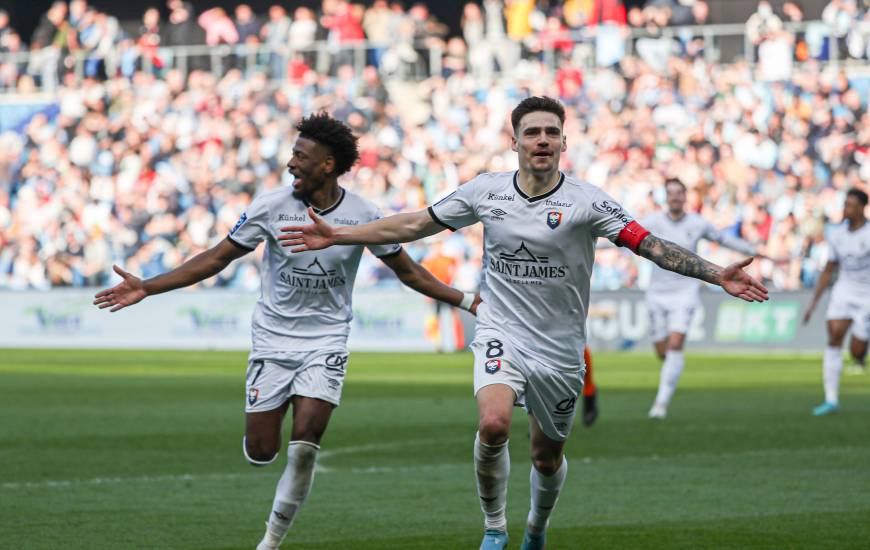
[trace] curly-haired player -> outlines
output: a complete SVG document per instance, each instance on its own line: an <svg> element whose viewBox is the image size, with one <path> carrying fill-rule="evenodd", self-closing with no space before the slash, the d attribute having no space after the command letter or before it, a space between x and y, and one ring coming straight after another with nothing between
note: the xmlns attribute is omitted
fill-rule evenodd
<svg viewBox="0 0 870 550"><path fill-rule="evenodd" d="M371 202L339 186L337 178L348 171L358 158L357 141L347 126L323 113L306 117L296 126L299 134L287 167L295 179L292 187L282 187L257 195L225 240L169 272L144 281L115 266L115 271L124 279L119 285L96 294L95 305L115 311L134 304L148 296L195 284L222 271L230 262L254 250L262 242L267 243L263 257L261 294L252 318L252 345L246 377L246 428L243 443L244 455L253 466L264 466L274 461L279 454L282 422L292 404L292 430L287 463L277 487L265 534L257 550L277 550L311 489L318 447L334 408L339 404L348 358L346 343L352 316L351 299L354 280L364 248L368 248L396 273L404 284L428 296L475 312L479 298L444 285L409 257L399 244L341 246L314 252L293 255L276 240L279 228L289 222L309 222L308 208L334 225L364 224L381 218L381 214Z"/></svg>

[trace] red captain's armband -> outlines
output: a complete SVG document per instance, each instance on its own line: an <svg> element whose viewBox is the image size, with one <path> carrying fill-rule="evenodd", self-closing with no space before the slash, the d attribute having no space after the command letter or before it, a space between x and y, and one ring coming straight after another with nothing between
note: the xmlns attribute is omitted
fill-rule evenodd
<svg viewBox="0 0 870 550"><path fill-rule="evenodd" d="M623 246L629 248L635 253L640 243L651 233L635 221L631 221L622 229L617 238L616 243L619 246Z"/></svg>

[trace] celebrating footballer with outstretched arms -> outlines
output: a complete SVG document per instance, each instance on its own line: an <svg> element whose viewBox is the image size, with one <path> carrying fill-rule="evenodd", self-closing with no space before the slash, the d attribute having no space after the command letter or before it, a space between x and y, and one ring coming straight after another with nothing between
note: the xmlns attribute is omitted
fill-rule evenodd
<svg viewBox="0 0 870 550"><path fill-rule="evenodd" d="M291 221L309 222L308 213L337 226L363 224L382 217L376 206L366 199L338 185L337 178L349 170L358 157L357 139L346 125L322 113L304 118L297 126L299 134L287 166L294 179L293 187L281 187L258 194L224 240L169 272L143 281L118 267L113 268L124 280L115 287L96 293L94 305L116 311L134 304L148 296L194 284L222 271L230 262L254 250L261 243L265 244L261 273L261 293L252 317L252 348L249 356L245 391L246 428L241 450L253 466L263 466L275 460L279 454L283 419L292 405L292 428L285 469L279 479L265 533L256 550L277 550L311 490L320 442L335 407L339 405L348 360L347 341L350 330L353 285L364 247L359 245L333 247L325 251L291 254L275 239L280 227ZM404 284L429 297L475 312L480 298L445 285L420 266L398 244L386 243L366 247L392 269Z"/></svg>
<svg viewBox="0 0 870 550"><path fill-rule="evenodd" d="M558 160L566 145L563 129L565 114L560 102L544 97L530 97L520 103L512 112L513 150L517 152L519 171L481 174L424 211L395 215L363 225L336 227L309 211L313 224L287 224L278 239L295 252L317 250L336 245L406 242L480 222L484 224L485 267L474 343L474 387L479 413L479 428L474 447L477 484L484 521L483 550L503 549L507 544L506 495L510 463L507 450L509 428L514 405L523 405L529 413L532 451L531 506L521 549L543 548L549 518L568 471L562 450L573 423L575 405L581 392L589 290L596 238L605 237L666 269L722 286L728 293L750 302L767 300L767 289L742 270L752 258L722 268L675 244L652 235L626 213L618 203L596 187L561 173Z"/></svg>

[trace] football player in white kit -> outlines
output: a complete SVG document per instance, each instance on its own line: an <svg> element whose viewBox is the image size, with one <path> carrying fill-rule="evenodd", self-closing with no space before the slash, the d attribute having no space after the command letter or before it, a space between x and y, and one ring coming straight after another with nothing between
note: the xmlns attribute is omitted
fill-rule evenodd
<svg viewBox="0 0 870 550"><path fill-rule="evenodd" d="M144 281L115 266L114 270L124 279L119 285L97 293L94 304L113 312L134 304L148 296L195 284L222 271L230 262L254 250L260 242L265 242L260 295L252 318L252 345L246 378L246 427L242 453L253 466L269 465L279 455L282 421L292 403L292 431L287 464L279 481L265 534L257 550L277 550L310 491L319 444L333 410L339 403L348 360L346 343L352 316L351 300L354 281L364 246L339 246L326 251L292 255L275 240L280 227L288 223L309 221L308 210L338 226L363 224L382 217L375 204L339 186L336 178L348 171L358 158L357 140L347 126L323 113L305 118L297 126L299 135L287 166L294 178L293 187L282 187L257 195L225 240L171 271ZM414 261L397 243L368 246L406 285L430 297L475 312L479 298L444 285Z"/></svg>
<svg viewBox="0 0 870 550"><path fill-rule="evenodd" d="M689 279L671 271L654 266L646 296L646 303L650 318L651 333L656 354L663 361L657 394L648 415L652 419L664 419L684 366L684 345L695 311L701 308L699 295L700 281ZM697 214L686 212L686 186L677 179L669 179L665 184L667 210L648 215L640 221L641 225L651 232L693 252L697 251L699 240L704 239L716 242L726 247L750 256L761 255L757 247L749 242L718 231L714 226Z"/></svg>
<svg viewBox="0 0 870 550"><path fill-rule="evenodd" d="M482 550L503 549L508 541L505 510L509 470L508 437L514 405L524 406L529 413L531 441L531 507L521 548L525 550L544 548L547 523L566 477L567 465L562 449L569 434L582 384L586 318L595 241L599 235L677 272L723 286L730 293L749 301L767 300L767 290L741 270L751 259L721 269L680 247L649 234L617 202L596 187L567 176L559 170L560 153L567 149L562 126L566 116L560 102L542 96L524 99L512 112L513 148L518 154L518 172L481 174L426 210L396 215L368 224L351 227L334 227L314 214L314 224L286 226L279 238L296 251L315 250L338 244L406 242L480 222L484 223L484 275L474 343L474 389L479 411L479 429L473 446L480 504L485 516Z"/></svg>
<svg viewBox="0 0 870 550"><path fill-rule="evenodd" d="M826 315L827 325L827 345L823 360L823 382L825 402L813 409L813 416L823 416L839 411L839 385L842 366L842 345L848 330L852 329L850 352L855 363L860 367L864 366L870 337L870 226L865 215L865 210L868 203L868 194L858 189L852 189L847 192L843 214L845 223L832 231L829 237L829 259L817 283L814 294L803 318L804 324L809 321L822 294L830 284L834 271L838 270L838 278L833 288Z"/></svg>

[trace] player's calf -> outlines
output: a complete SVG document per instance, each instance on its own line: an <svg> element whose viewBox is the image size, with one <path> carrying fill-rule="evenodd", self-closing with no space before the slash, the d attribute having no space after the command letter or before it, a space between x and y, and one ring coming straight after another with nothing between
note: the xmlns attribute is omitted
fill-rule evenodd
<svg viewBox="0 0 870 550"><path fill-rule="evenodd" d="M277 486L270 516L266 524L267 528L263 538L258 546L258 550L274 550L278 548L292 525L297 513L304 503L312 487L315 469L316 457L320 448L317 444L305 441L292 441L288 446L288 462Z"/></svg>

